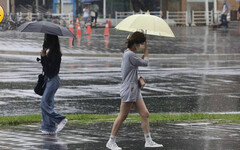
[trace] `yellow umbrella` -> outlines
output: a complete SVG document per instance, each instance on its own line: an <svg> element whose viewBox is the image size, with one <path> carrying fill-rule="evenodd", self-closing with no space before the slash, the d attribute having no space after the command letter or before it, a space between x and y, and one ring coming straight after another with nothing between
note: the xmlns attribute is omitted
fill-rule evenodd
<svg viewBox="0 0 240 150"><path fill-rule="evenodd" d="M119 30L127 31L129 32L142 31L146 34L151 35L161 36L170 37L175 37L172 31L169 26L164 20L159 17L152 15L148 14L140 14L132 15L126 18L119 23L115 28Z"/></svg>

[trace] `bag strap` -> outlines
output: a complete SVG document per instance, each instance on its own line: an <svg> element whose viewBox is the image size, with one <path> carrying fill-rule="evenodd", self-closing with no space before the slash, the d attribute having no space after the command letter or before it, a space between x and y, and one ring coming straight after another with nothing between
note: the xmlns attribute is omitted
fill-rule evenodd
<svg viewBox="0 0 240 150"><path fill-rule="evenodd" d="M37 56L36 61L39 63L41 63L41 59L38 57ZM44 76L43 66L42 68L42 73Z"/></svg>

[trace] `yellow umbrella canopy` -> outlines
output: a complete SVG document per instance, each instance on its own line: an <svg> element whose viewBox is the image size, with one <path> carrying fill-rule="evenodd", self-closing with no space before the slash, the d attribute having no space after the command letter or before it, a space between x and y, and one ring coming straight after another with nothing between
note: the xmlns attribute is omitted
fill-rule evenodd
<svg viewBox="0 0 240 150"><path fill-rule="evenodd" d="M161 36L170 37L175 37L172 31L169 26L164 20L159 17L153 15L147 14L135 14L137 15L132 15L126 18L119 23L115 28L119 30L127 31L129 32L142 31L146 34L151 35Z"/></svg>

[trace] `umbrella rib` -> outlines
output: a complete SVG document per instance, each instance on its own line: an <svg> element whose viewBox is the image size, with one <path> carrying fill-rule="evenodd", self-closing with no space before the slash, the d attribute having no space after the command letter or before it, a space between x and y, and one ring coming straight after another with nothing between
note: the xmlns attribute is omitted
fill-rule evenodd
<svg viewBox="0 0 240 150"><path fill-rule="evenodd" d="M24 32L31 23L28 23L23 29L21 32Z"/></svg>
<svg viewBox="0 0 240 150"><path fill-rule="evenodd" d="M134 24L137 20L138 19L133 19L135 20L131 23ZM138 30L138 29L137 28L137 30Z"/></svg>
<svg viewBox="0 0 240 150"><path fill-rule="evenodd" d="M144 34L146 30L147 32L147 29L139 29L141 28L137 29L138 30L142 30L141 33L143 31ZM137 21L136 17L132 23L133 24ZM131 26L128 28L132 29ZM133 29L134 29L134 28L133 27Z"/></svg>

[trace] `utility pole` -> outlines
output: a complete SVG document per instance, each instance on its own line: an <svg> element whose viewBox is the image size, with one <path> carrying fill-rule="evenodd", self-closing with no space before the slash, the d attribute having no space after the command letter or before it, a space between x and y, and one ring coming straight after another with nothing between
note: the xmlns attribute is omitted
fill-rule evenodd
<svg viewBox="0 0 240 150"><path fill-rule="evenodd" d="M63 14L63 0L59 0L61 1L61 14Z"/></svg>
<svg viewBox="0 0 240 150"><path fill-rule="evenodd" d="M206 24L208 27L209 23L209 11L208 0L205 0L205 14Z"/></svg>
<svg viewBox="0 0 240 150"><path fill-rule="evenodd" d="M76 7L75 5L76 9L76 15L78 18L79 10L79 1L78 0L74 0L76 1Z"/></svg>
<svg viewBox="0 0 240 150"><path fill-rule="evenodd" d="M36 13L40 12L39 11L39 9L38 6L39 8L38 0L34 1L36 2Z"/></svg>
<svg viewBox="0 0 240 150"><path fill-rule="evenodd" d="M217 23L218 21L217 7L217 0L214 0L214 22Z"/></svg>
<svg viewBox="0 0 240 150"><path fill-rule="evenodd" d="M62 14L63 12L63 0L59 0L59 7L60 5L59 9L60 7L59 13Z"/></svg>
<svg viewBox="0 0 240 150"><path fill-rule="evenodd" d="M103 17L105 20L106 16L106 0L103 0Z"/></svg>
<svg viewBox="0 0 240 150"><path fill-rule="evenodd" d="M7 14L10 14L11 10L10 9L10 0L7 0Z"/></svg>

